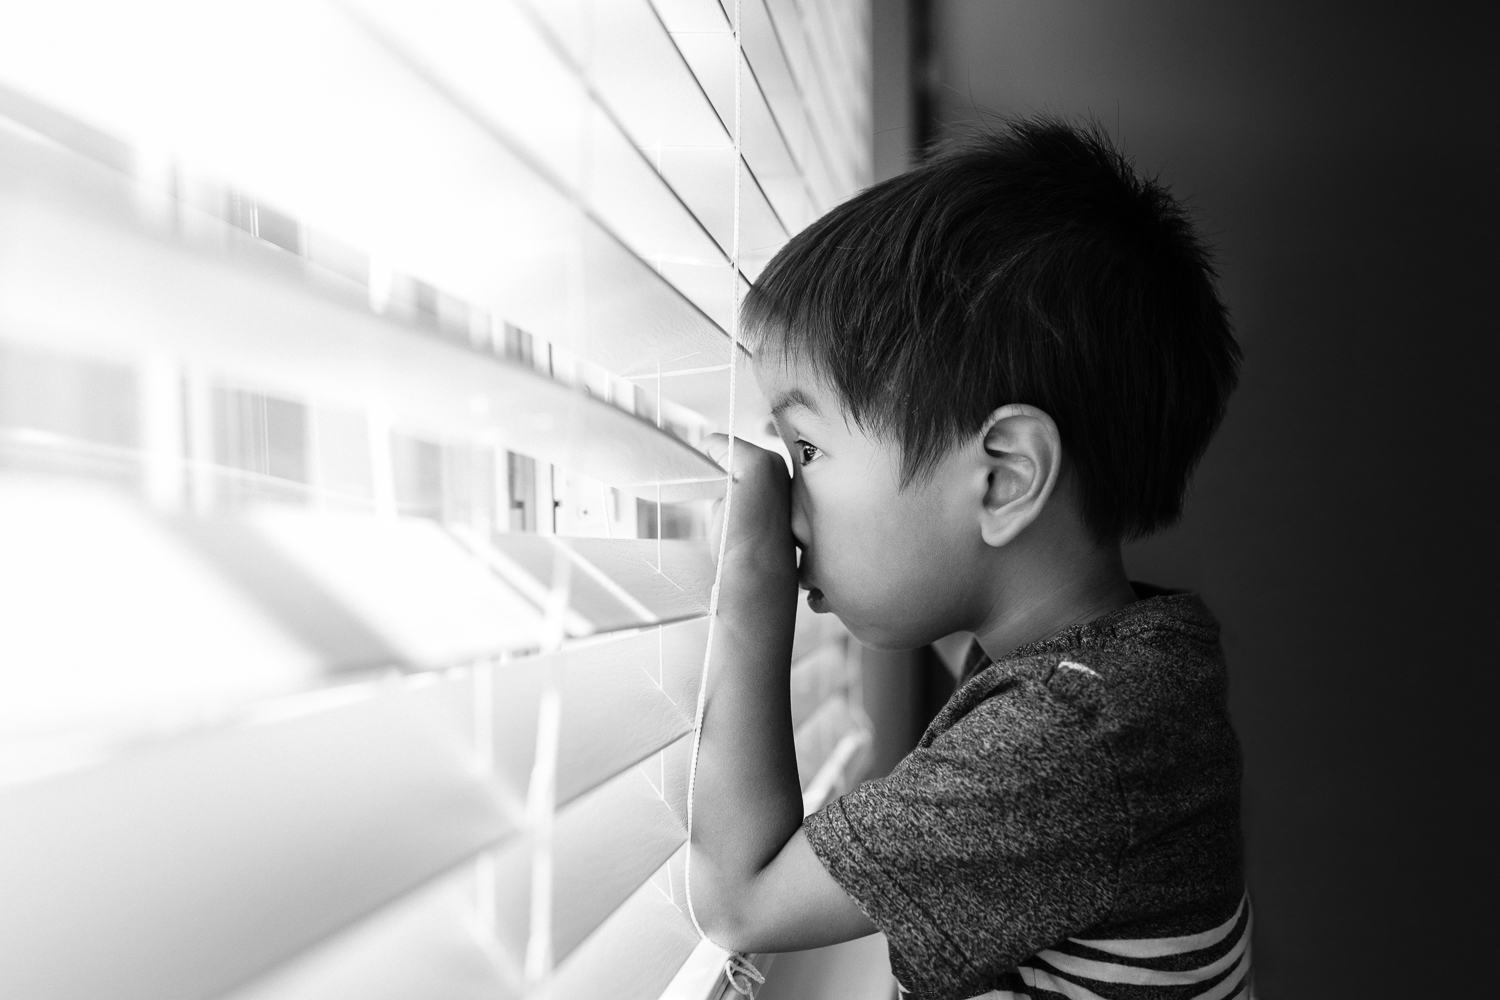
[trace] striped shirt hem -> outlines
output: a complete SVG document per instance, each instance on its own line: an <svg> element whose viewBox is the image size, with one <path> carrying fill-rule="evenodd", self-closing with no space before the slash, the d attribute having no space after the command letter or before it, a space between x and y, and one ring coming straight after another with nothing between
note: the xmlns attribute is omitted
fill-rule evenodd
<svg viewBox="0 0 1500 1000"><path fill-rule="evenodd" d="M1253 917L1247 894L1232 917L1219 926L1193 935L1144 939L1091 939L1071 938L1020 963L1015 972L1024 988L996 989L976 997L972 1000L1253 1000L1251 945Z"/></svg>

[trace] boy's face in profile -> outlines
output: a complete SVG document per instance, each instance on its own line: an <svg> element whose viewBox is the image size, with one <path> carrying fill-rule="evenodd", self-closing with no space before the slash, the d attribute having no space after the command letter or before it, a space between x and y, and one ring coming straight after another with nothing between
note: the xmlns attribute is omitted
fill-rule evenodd
<svg viewBox="0 0 1500 1000"><path fill-rule="evenodd" d="M846 416L840 398L808 364L775 353L756 356L755 375L773 409L777 430L793 458L792 530L800 550L799 577L813 611L835 613L860 641L875 648L914 648L984 619L982 575L987 568L978 517L985 486L985 470L967 451L981 448L978 441L950 448L931 473L900 487L902 456L899 444L867 433Z"/></svg>

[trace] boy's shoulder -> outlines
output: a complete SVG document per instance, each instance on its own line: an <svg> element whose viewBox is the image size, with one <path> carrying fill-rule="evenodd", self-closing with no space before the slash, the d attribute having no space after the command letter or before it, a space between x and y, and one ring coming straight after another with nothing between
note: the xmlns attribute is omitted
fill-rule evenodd
<svg viewBox="0 0 1500 1000"><path fill-rule="evenodd" d="M1157 723L1218 724L1226 722L1227 679L1217 620L1197 596L1135 585L1142 598L1105 617L1075 626L1021 648L997 662L987 658L976 642L971 645L957 690L931 724L919 745L930 745L951 729L983 723L997 715L1024 729L1056 725L1063 720L1085 724L1104 733L1122 734Z"/></svg>

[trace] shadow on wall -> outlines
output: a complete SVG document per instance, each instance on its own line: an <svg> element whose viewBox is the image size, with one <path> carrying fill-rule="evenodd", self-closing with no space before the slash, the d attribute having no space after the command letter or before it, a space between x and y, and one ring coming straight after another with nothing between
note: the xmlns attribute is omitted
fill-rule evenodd
<svg viewBox="0 0 1500 1000"><path fill-rule="evenodd" d="M1432 960L1431 954L1488 954L1498 864L1475 819L1493 786L1494 657L1482 624L1493 619L1497 546L1490 462L1496 440L1494 283L1497 221L1494 11L1392 10L1319 3L1236 4L937 1L936 36L948 121L975 120L973 109L1097 114L1143 166L1187 196L1219 251L1224 286L1247 357L1240 392L1198 476L1183 525L1126 553L1133 577L1200 589L1221 620L1232 673L1231 707L1244 748L1247 869L1256 905L1257 982L1266 997L1400 996L1420 981L1423 995L1481 995L1481 963Z"/></svg>

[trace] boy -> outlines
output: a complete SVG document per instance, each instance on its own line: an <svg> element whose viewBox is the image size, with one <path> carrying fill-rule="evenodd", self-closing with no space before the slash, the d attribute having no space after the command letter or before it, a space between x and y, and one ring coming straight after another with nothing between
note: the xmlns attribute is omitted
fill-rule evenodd
<svg viewBox="0 0 1500 1000"><path fill-rule="evenodd" d="M1169 524L1179 515L1188 477L1221 419L1240 363L1208 255L1176 201L1159 185L1142 179L1098 131L1029 119L862 193L796 236L766 269L744 308L757 373L796 468L790 481L781 458L737 441L731 470L736 482L723 558L720 615L698 763L690 892L697 918L710 940L742 953L805 949L884 931L901 991L918 1000L983 997L1232 998L1250 994L1249 909L1240 871L1239 750L1226 713L1224 661L1212 616L1197 599L1128 582L1119 545ZM789 713L788 663L798 583L815 611L836 613L857 639L876 648L913 648L961 630L977 637L958 689L914 750L888 777L867 783L803 819ZM728 444L720 438L709 449L723 462Z"/></svg>

